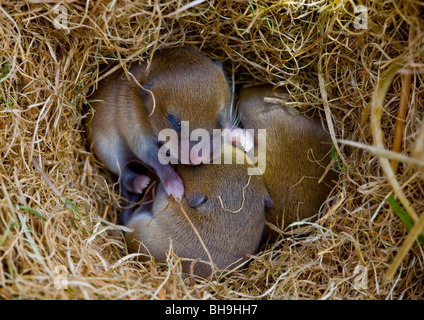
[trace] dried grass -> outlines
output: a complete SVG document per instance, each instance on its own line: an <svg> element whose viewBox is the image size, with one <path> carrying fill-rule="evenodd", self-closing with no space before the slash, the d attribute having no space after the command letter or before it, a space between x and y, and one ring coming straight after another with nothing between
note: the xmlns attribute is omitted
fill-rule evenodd
<svg viewBox="0 0 424 320"><path fill-rule="evenodd" d="M409 233L386 201L396 182L420 221L424 207L423 172L424 137L422 128L424 96L424 7L420 1L372 1L365 3L368 10L367 29L355 29L354 1L309 0L301 2L283 1L146 1L66 1L68 30L55 28L53 23L58 14L56 1L19 2L3 1L0 10L0 213L0 299L222 299L245 298L276 299L422 299L424 290L423 245L411 240L404 256L400 250ZM115 225L120 203L111 180L86 147L82 124L82 107L98 80L115 70L99 66L116 62L126 68L130 62L147 58L156 48L183 44L193 46L224 63L231 78L238 84L267 82L286 87L294 102L289 105L301 112L311 109L321 111L335 143L340 139L361 143L353 146L338 142L333 164L340 172L340 180L316 222L300 222L285 232L286 238L260 252L247 268L210 281L180 277L180 259L170 253L166 263L139 263L126 249L120 226ZM398 163L398 171L388 178L383 162L391 158L391 147L403 75L412 73L402 155L416 160ZM386 73L395 63L399 68L387 85L387 94L379 89ZM381 111L381 118L369 119L376 107ZM381 93L382 105L376 105L372 95ZM389 266L394 267L394 277L384 279ZM400 263L398 268L392 264L396 256ZM381 134L381 143L375 140Z"/></svg>

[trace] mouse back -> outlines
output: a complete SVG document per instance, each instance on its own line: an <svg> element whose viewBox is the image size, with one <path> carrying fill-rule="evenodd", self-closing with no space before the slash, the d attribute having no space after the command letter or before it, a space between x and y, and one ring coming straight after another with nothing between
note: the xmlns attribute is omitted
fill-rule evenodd
<svg viewBox="0 0 424 320"><path fill-rule="evenodd" d="M266 210L266 216L268 221L283 229L291 223L318 214L321 206L329 194L337 177L334 171L330 170L321 182L318 181L323 175L327 166L330 162L331 139L328 133L324 130L318 117L310 117L292 112L286 107L273 103L264 102L265 97L273 98L272 86L259 86L241 90L238 106L242 125L246 128L256 129L266 129L266 169L263 177L274 206ZM277 235L268 229L266 233L276 239Z"/></svg>

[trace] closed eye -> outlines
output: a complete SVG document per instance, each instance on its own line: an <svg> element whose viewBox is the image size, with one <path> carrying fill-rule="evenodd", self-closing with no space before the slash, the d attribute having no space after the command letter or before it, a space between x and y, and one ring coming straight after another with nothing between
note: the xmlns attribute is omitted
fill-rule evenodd
<svg viewBox="0 0 424 320"><path fill-rule="evenodd" d="M176 116L172 114L168 114L167 117L167 119L170 124L175 130L180 131L181 129L181 120Z"/></svg>

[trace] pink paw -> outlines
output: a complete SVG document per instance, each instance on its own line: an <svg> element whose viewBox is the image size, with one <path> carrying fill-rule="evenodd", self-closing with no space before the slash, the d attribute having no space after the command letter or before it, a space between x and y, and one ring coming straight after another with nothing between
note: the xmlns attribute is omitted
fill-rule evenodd
<svg viewBox="0 0 424 320"><path fill-rule="evenodd" d="M149 185L150 181L150 179L148 176L144 175L139 175L134 179L132 183L134 192L139 193L141 194L145 188Z"/></svg>
<svg viewBox="0 0 424 320"><path fill-rule="evenodd" d="M163 183L165 190L169 196L173 196L176 199L181 200L184 193L184 186L182 181L180 177L176 174L166 179Z"/></svg>
<svg viewBox="0 0 424 320"><path fill-rule="evenodd" d="M253 147L254 143L254 139L252 135L247 130L239 128L230 128L226 137L225 138L227 142L232 143L233 146L237 146L238 143L244 150L246 152L250 151Z"/></svg>

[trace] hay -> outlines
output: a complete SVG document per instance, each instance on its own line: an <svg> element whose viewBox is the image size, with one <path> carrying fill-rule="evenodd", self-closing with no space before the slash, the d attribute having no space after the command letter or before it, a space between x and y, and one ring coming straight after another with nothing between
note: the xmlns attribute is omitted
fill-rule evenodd
<svg viewBox="0 0 424 320"><path fill-rule="evenodd" d="M424 290L423 245L414 239L422 220L424 205L423 175L424 61L424 5L418 1L372 1L365 3L368 18L362 21L353 1L184 1L147 1L135 4L129 1L88 1L55 1L1 2L0 13L0 213L0 299L221 299L244 298L275 299L422 299ZM128 255L120 227L115 225L120 203L112 181L86 147L82 124L82 108L99 79L113 72L112 61L127 69L131 62L146 59L158 48L183 44L192 46L223 62L234 85L268 82L285 87L294 101L290 106L301 112L313 109L321 113L335 143L334 166L340 173L340 180L316 222L301 222L285 231L286 238L258 253L247 268L210 281L180 277L180 259L170 253L166 263L138 263L133 255ZM387 164L394 135L394 128L404 75L411 74L409 98L401 149L398 168L390 174ZM407 243L408 231L386 201L391 194L395 196L417 223ZM398 69L388 81L385 76L395 65ZM336 142L340 139L357 142L354 146ZM64 24L68 29L55 27L55 21ZM390 266L393 277L384 277ZM402 162L407 157L416 160Z"/></svg>

